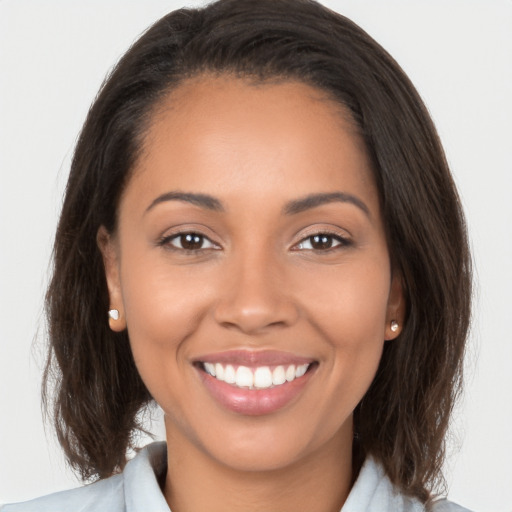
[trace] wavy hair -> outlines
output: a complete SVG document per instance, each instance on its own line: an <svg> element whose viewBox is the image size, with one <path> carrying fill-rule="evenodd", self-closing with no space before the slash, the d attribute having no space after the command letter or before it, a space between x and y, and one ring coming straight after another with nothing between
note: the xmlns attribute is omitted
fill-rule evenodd
<svg viewBox="0 0 512 512"><path fill-rule="evenodd" d="M392 262L403 278L407 301L407 316L403 330L397 340L386 342L376 377L355 412L356 452L362 458L370 455L381 462L392 482L404 493L426 501L441 480L444 440L454 403L461 386L463 353L470 319L471 265L463 212L438 136L426 109L409 79L385 50L352 21L310 0L221 0L200 9L178 9L155 22L125 54L104 83L89 112L74 153L54 247L53 273L46 299L49 333L49 350L44 377L43 397L70 465L85 479L104 478L124 468L127 449L134 446L140 425L138 414L152 399L135 368L127 332L113 333L107 325L109 298L101 255L96 242L97 229L103 225L112 233L116 230L118 202L138 158L151 117L163 97L185 80L204 73L226 74L258 81L297 80L320 89L347 108L360 131L370 157L379 194Z"/></svg>

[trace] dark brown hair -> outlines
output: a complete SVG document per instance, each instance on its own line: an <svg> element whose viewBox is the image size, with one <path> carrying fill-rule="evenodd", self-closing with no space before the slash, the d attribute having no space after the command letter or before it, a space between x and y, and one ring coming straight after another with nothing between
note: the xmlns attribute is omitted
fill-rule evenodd
<svg viewBox="0 0 512 512"><path fill-rule="evenodd" d="M405 493L425 501L441 476L446 429L461 382L463 356L470 315L471 269L463 213L436 131L418 94L399 66L375 41L351 21L310 0L221 0L202 9L180 9L159 20L130 48L107 79L90 110L75 151L55 243L53 276L47 295L50 348L45 374L44 399L53 405L54 419L59 439L73 468L85 479L106 477L124 467L126 450L133 445L139 425L137 413L152 400L134 365L127 332L115 333L109 329L106 314L110 304L100 252L95 237L101 224L114 233L118 201L137 159L152 113L164 95L188 78L203 73L220 73L257 80L298 80L323 90L348 109L364 140L373 165L393 265L402 276L407 296L407 319L398 339L386 342L380 366L371 387L355 411L356 447L361 457L371 455L382 463L390 479Z"/></svg>

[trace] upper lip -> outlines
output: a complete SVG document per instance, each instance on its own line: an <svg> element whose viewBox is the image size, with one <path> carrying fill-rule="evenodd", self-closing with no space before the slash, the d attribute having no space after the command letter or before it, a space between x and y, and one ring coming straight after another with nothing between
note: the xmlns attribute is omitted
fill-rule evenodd
<svg viewBox="0 0 512 512"><path fill-rule="evenodd" d="M291 364L299 365L304 364L313 363L314 359L293 354L289 352L270 350L255 351L251 350L230 350L201 356L195 359L196 362L220 363L247 366L273 366Z"/></svg>

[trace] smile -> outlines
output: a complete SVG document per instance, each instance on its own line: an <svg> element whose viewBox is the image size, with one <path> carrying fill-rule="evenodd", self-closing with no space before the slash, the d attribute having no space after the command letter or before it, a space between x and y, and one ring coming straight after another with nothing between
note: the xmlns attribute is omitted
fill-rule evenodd
<svg viewBox="0 0 512 512"><path fill-rule="evenodd" d="M313 359L278 351L258 351L237 350L207 355L197 358L194 364L204 385L209 393L220 406L238 414L255 416L264 415L276 412L296 401L308 385L319 366L318 362Z"/></svg>
<svg viewBox="0 0 512 512"><path fill-rule="evenodd" d="M204 371L216 379L239 388L258 389L264 389L276 387L292 381L303 376L311 365L309 363L301 364L278 365L273 368L269 366L248 367L242 365L237 367L231 364L227 364L208 362L203 362L203 367Z"/></svg>

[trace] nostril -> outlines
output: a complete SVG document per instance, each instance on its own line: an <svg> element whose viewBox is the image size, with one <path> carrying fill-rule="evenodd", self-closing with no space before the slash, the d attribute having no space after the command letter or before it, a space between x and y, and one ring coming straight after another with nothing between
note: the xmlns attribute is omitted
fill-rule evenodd
<svg viewBox="0 0 512 512"><path fill-rule="evenodd" d="M224 283L224 287L214 310L215 321L227 329L237 329L245 333L252 333L273 328L281 328L292 324L298 319L298 312L293 298L288 292L289 288L282 281L282 273L271 272L272 263L268 261L263 265L262 258L252 258L250 262L245 260L242 268L233 268Z"/></svg>
<svg viewBox="0 0 512 512"><path fill-rule="evenodd" d="M251 333L274 328L283 328L294 323L296 316L292 311L288 312L283 308L270 307L263 309L248 308L242 309L231 308L219 309L216 312L216 321L225 328L232 329L237 329L247 333Z"/></svg>
<svg viewBox="0 0 512 512"><path fill-rule="evenodd" d="M283 328L292 323L289 319L283 319L277 320L274 318L275 314L259 313L253 312L247 313L242 313L232 316L228 319L220 317L217 318L218 323L227 329L237 329L249 334L268 329Z"/></svg>

